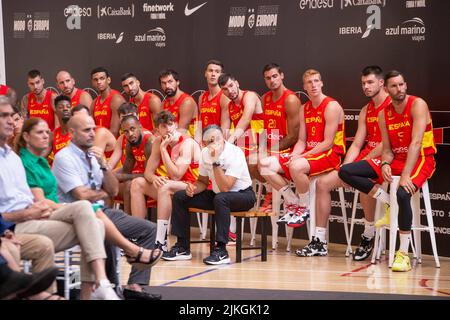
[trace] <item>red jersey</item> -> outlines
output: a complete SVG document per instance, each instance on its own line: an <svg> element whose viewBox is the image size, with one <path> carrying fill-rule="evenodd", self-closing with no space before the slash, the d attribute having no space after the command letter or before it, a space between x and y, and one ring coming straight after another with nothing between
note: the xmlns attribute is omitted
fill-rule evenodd
<svg viewBox="0 0 450 320"><path fill-rule="evenodd" d="M145 153L145 146L147 142L147 141L152 135L152 134L148 132L143 134L142 140L139 146L135 147L131 147L131 150L135 160L135 165L132 171L134 173L144 173L147 159ZM123 140L127 140L125 138L125 136Z"/></svg>
<svg viewBox="0 0 450 320"><path fill-rule="evenodd" d="M70 143L71 137L68 130L67 130L66 134L62 134L60 126L53 131L53 133L52 150L48 157L48 161L51 166L56 154Z"/></svg>
<svg viewBox="0 0 450 320"><path fill-rule="evenodd" d="M277 101L273 101L273 92L271 91L267 92L263 97L264 121L264 128L267 133L267 142L269 147L278 144L279 141L287 135L288 131L287 126L287 122L285 108L285 101L288 96L295 93L287 88L281 96ZM281 152L286 152L290 150L278 150ZM277 151L276 149L271 151Z"/></svg>
<svg viewBox="0 0 450 320"><path fill-rule="evenodd" d="M385 109L387 105L391 103L391 99L388 95L380 106L376 107L372 99L368 104L366 110L366 117L365 121L366 125L366 144L364 148L370 151L374 149L382 140L378 122L378 117L379 113Z"/></svg>
<svg viewBox="0 0 450 320"><path fill-rule="evenodd" d="M98 96L94 101L94 120L96 125L105 127L110 130L112 113L111 108L111 101L113 96L117 94L121 94L119 92L113 89L111 89L111 91L104 101L101 101L101 95Z"/></svg>
<svg viewBox="0 0 450 320"><path fill-rule="evenodd" d="M193 163L191 160L191 162L185 173L181 179L179 180L181 181L190 182L192 183L196 181L199 175L198 171L199 165L198 163ZM181 135L178 141L172 149L170 146L167 147L169 155L170 155L172 159L172 151L178 148L181 148L181 145L184 139L185 138Z"/></svg>
<svg viewBox="0 0 450 320"><path fill-rule="evenodd" d="M223 93L221 89L216 95L209 100L209 90L204 93L200 102L200 116L203 130L209 125L214 124L220 126L221 122L221 113L220 100Z"/></svg>
<svg viewBox="0 0 450 320"><path fill-rule="evenodd" d="M411 113L411 108L414 101L417 97L413 96L409 96L404 111L400 114L397 113L391 102L384 111L386 126L387 128L392 151L396 160L406 161L412 138L413 119ZM430 120L426 127L422 140L422 144L420 152L420 156L434 155L437 151L434 139L432 121Z"/></svg>
<svg viewBox="0 0 450 320"><path fill-rule="evenodd" d="M77 88L76 89L75 95L71 98L71 106L72 108L80 104L80 100L81 96L85 91ZM91 106L86 106L89 107Z"/></svg>
<svg viewBox="0 0 450 320"><path fill-rule="evenodd" d="M324 136L326 123L324 113L325 115L325 110L329 103L336 100L330 97L325 97L321 102L317 108L313 107L311 101L309 101L305 104L304 111L304 117L306 128L306 145L305 152L306 152L314 148L318 144L324 140ZM344 122L338 124L338 129L335 136L333 143L332 149L336 154L341 155L345 155L345 137Z"/></svg>
<svg viewBox="0 0 450 320"><path fill-rule="evenodd" d="M36 97L33 92L29 93L28 98L28 111L29 117L38 117L46 121L51 131L54 131L55 121L54 110L52 106L52 91L47 89L44 99L41 104L38 102Z"/></svg>
<svg viewBox="0 0 450 320"><path fill-rule="evenodd" d="M6 85L0 85L0 95L6 95L9 87Z"/></svg>
<svg viewBox="0 0 450 320"><path fill-rule="evenodd" d="M138 107L138 114L139 122L141 123L142 127L148 130L153 131L154 129L154 125L149 103L152 93L148 92L146 92L141 102ZM135 104L135 100L134 98L130 98L130 102Z"/></svg>
<svg viewBox="0 0 450 320"><path fill-rule="evenodd" d="M175 117L176 118L176 122L179 123L179 110L181 105L185 99L189 98L193 99L189 94L185 93L184 93L180 95L180 97L172 104L171 105L170 99L166 99L163 104L163 109L166 110L170 111ZM193 137L194 135L195 118L193 118L189 126L188 130Z"/></svg>

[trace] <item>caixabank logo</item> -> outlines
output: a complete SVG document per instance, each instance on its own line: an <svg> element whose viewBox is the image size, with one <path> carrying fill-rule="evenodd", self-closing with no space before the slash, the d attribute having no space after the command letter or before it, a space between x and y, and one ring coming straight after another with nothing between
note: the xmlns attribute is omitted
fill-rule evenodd
<svg viewBox="0 0 450 320"><path fill-rule="evenodd" d="M97 5L97 18L100 19L110 17L129 17L134 18L135 14L135 4L131 4L127 6L113 7L109 6Z"/></svg>
<svg viewBox="0 0 450 320"><path fill-rule="evenodd" d="M276 34L278 23L278 19L279 5L263 5L256 8L240 7L231 7L228 23L227 36L243 36L247 28L249 30L257 36L268 36Z"/></svg>
<svg viewBox="0 0 450 320"><path fill-rule="evenodd" d="M36 39L49 38L50 34L50 12L36 12L32 13L14 12L13 33L13 38L26 38L28 34L32 36L31 37Z"/></svg>
<svg viewBox="0 0 450 320"><path fill-rule="evenodd" d="M385 7L386 5L386 0L341 0L341 9L353 8L354 7L367 6L376 5L381 7Z"/></svg>

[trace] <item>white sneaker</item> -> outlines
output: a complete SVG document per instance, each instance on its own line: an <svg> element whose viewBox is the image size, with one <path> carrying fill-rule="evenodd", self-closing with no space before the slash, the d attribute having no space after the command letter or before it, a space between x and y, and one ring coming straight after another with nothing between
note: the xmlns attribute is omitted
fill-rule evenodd
<svg viewBox="0 0 450 320"><path fill-rule="evenodd" d="M121 300L118 296L113 288L112 284L108 282L108 284L104 283L102 283L91 295L91 300Z"/></svg>

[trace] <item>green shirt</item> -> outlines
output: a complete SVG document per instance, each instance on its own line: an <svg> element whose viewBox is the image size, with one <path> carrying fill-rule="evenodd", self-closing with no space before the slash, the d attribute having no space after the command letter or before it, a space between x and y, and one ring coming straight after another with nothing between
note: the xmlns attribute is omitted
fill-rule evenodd
<svg viewBox="0 0 450 320"><path fill-rule="evenodd" d="M30 188L41 188L43 191L46 199L48 199L58 203L57 192L57 181L53 174L47 161L44 157L40 157L36 156L29 151L25 148L20 148L20 157L23 163L26 173L27 182Z"/></svg>

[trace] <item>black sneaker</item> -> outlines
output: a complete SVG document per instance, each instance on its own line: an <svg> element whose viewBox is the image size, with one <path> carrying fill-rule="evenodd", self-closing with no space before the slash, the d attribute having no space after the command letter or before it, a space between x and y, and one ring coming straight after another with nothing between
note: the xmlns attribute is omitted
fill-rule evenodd
<svg viewBox="0 0 450 320"><path fill-rule="evenodd" d="M328 253L327 246L327 242L321 242L319 238L314 236L313 235L311 242L302 249L297 249L296 251L296 255L300 257L322 256L326 256Z"/></svg>
<svg viewBox="0 0 450 320"><path fill-rule="evenodd" d="M357 261L361 261L365 259L371 255L374 245L374 237L370 239L366 237L363 235L361 235L361 241L359 246L355 251L353 255L353 260Z"/></svg>
<svg viewBox="0 0 450 320"><path fill-rule="evenodd" d="M211 255L203 260L204 264L216 265L230 263L230 259L227 251L225 248L215 247Z"/></svg>
<svg viewBox="0 0 450 320"><path fill-rule="evenodd" d="M169 261L184 260L190 260L192 259L192 255L190 251L185 249L177 243L169 250L171 251L165 252L163 254L162 259Z"/></svg>

